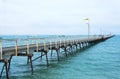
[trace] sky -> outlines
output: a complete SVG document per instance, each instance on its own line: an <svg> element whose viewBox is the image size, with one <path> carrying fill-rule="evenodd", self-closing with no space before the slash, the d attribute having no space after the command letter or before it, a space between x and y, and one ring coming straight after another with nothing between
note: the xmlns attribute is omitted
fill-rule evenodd
<svg viewBox="0 0 120 79"><path fill-rule="evenodd" d="M119 11L120 5L120 0L0 0L0 35L84 35L88 33L88 27L85 20L82 19L89 18L90 28L90 33L91 35L98 34L107 34L111 33L116 34L120 34L120 9Z"/></svg>

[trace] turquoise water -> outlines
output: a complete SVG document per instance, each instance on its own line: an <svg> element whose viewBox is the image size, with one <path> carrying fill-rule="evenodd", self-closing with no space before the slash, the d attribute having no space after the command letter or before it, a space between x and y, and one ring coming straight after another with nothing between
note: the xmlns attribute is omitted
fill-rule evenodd
<svg viewBox="0 0 120 79"><path fill-rule="evenodd" d="M120 43L120 36L116 36L103 42L97 44L93 46L89 47L84 50L80 50L78 51L73 55L69 55L69 57L62 57L59 62L57 61L56 56L52 57L53 58L49 57L49 60L50 66L47 67L45 62L44 59L42 60L39 59L33 62L34 70L34 75L31 75L30 68L30 66L26 64L27 57L13 57L12 61L11 68L9 75L10 75L10 79L120 79ZM2 78L4 79L5 77L5 71ZM34 57L38 55L40 53L35 53L35 55ZM0 66L2 65L1 63Z"/></svg>

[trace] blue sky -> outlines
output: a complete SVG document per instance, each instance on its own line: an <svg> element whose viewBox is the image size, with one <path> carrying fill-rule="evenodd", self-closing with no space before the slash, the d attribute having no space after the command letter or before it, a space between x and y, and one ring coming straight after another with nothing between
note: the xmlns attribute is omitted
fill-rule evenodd
<svg viewBox="0 0 120 79"><path fill-rule="evenodd" d="M66 35L76 35L87 34L87 26L86 21L82 20L85 18L90 18L90 22L91 34L98 34L102 31L105 34L109 33L120 34L120 11L119 9L120 5L120 0L0 0L0 35L7 35L12 34L17 35L28 34L37 35L35 34L46 35L48 34L51 35L57 34L61 35L65 34Z"/></svg>

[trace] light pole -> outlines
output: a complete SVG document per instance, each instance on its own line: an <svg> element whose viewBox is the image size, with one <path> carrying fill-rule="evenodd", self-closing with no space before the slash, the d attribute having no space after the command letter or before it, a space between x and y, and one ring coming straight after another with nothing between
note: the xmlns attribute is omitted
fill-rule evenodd
<svg viewBox="0 0 120 79"><path fill-rule="evenodd" d="M87 23L88 26L88 42L90 38L90 25L89 18L88 18L83 19L87 21L86 25Z"/></svg>

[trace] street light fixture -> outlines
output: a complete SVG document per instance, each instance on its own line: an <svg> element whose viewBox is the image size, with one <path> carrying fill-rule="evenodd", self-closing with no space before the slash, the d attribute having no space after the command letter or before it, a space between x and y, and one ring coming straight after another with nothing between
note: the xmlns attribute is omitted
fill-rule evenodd
<svg viewBox="0 0 120 79"><path fill-rule="evenodd" d="M90 25L89 18L88 18L83 19L87 21L86 25L87 23L88 26L88 42L90 38Z"/></svg>

